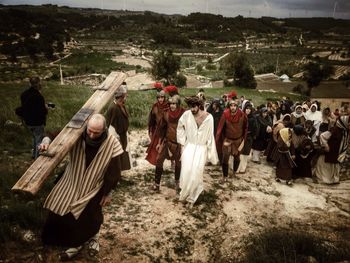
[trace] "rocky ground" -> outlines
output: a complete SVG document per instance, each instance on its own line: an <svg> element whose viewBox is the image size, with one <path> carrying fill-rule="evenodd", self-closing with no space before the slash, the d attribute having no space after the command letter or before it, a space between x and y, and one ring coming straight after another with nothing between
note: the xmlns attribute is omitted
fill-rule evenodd
<svg viewBox="0 0 350 263"><path fill-rule="evenodd" d="M142 146L148 141L146 131L133 131L130 137L134 138L131 143L131 149L134 159L135 168L123 174L123 181L114 193L111 205L105 208L105 220L100 233L100 262L244 262L247 246L252 235L271 228L281 228L298 231L304 231L336 241L350 239L350 182L349 169L345 170L340 184L331 186L313 183L312 179L300 179L291 187L274 181L274 168L264 162L260 165L249 162L247 172L224 184L220 184L221 170L219 166L207 166L204 175L205 190L201 195L195 206L191 209L178 202L174 187L174 180L170 162L165 162L165 173L162 180L160 193L154 193L149 189L154 177L154 168L144 160L146 148ZM47 262L57 262L57 250L51 249L48 255ZM82 253L73 262L89 262Z"/></svg>

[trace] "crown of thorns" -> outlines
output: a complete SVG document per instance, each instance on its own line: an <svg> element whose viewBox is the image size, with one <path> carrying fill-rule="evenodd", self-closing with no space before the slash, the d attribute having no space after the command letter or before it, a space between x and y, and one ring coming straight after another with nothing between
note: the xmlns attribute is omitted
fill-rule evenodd
<svg viewBox="0 0 350 263"><path fill-rule="evenodd" d="M202 106L204 104L203 99L202 101L199 97L195 96L190 96L192 97L187 97L184 99L187 104L187 105L192 106Z"/></svg>

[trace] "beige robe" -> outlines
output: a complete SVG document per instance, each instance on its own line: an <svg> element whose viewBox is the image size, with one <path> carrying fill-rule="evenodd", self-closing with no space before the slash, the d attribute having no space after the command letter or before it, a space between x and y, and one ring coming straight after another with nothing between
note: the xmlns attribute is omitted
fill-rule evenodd
<svg viewBox="0 0 350 263"><path fill-rule="evenodd" d="M73 147L69 154L70 158L70 161L62 177L52 190L44 203L44 207L59 215L63 216L71 212L77 220L90 200L96 195L103 185L104 174L111 159L123 153L123 150L121 145L117 139L111 135L108 135L107 139L103 142L89 167L85 167L85 142L81 137Z"/></svg>

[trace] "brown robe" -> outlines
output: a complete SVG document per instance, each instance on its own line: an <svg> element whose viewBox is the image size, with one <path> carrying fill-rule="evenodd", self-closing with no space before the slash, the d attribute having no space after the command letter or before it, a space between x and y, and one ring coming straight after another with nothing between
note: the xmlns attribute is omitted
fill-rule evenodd
<svg viewBox="0 0 350 263"><path fill-rule="evenodd" d="M76 219L71 212L62 216L50 211L42 232L42 242L47 245L67 247L76 247L81 245L98 233L103 220L102 208L99 204L103 196L107 195L117 184L120 179L120 155L113 157L107 166L103 179L103 184L101 188L94 197L92 197L78 218ZM85 150L85 167L89 167L89 166L97 155L100 146L95 147L86 145Z"/></svg>
<svg viewBox="0 0 350 263"><path fill-rule="evenodd" d="M107 116L106 119L108 128L110 124L114 127L116 132L119 136L119 140L121 144L124 151L121 156L120 158L121 162L121 169L122 171L131 169L130 159L129 156L129 152L125 151L127 147L128 141L127 135L129 124L129 115L124 105L120 105L115 103L112 103L109 108L107 112Z"/></svg>
<svg viewBox="0 0 350 263"><path fill-rule="evenodd" d="M185 110L182 108L180 108L178 113L176 117L171 117L170 115L170 111L166 112L165 113L161 124L160 127L158 135L160 139L162 142L161 148L162 148L159 155L163 154L165 154L164 159L174 160L180 160L181 154L181 145L177 143L177 137L176 135L178 122L180 118ZM163 156L158 156L157 160L158 159L162 159Z"/></svg>
<svg viewBox="0 0 350 263"><path fill-rule="evenodd" d="M277 142L277 146L276 144L277 151L275 159L276 169L276 177L283 180L291 180L292 178L292 170L295 166L295 164L291 156L296 154L292 143L289 148L282 139L281 137L278 137Z"/></svg>
<svg viewBox="0 0 350 263"><path fill-rule="evenodd" d="M239 147L242 142L246 138L248 129L248 119L246 115L239 108L234 116L230 115L229 109L226 109L220 120L216 136L216 143L219 157L222 163L227 163L229 159L230 155L237 156L240 154L238 150Z"/></svg>
<svg viewBox="0 0 350 263"><path fill-rule="evenodd" d="M151 138L151 142L146 151L147 153L146 160L151 163L151 164L156 165L157 160L158 152L156 148L158 144L160 139L159 136L159 131L162 121L164 114L168 109L168 104L169 103L165 102L163 104L155 103L152 107L152 109L149 115L148 126L149 134Z"/></svg>

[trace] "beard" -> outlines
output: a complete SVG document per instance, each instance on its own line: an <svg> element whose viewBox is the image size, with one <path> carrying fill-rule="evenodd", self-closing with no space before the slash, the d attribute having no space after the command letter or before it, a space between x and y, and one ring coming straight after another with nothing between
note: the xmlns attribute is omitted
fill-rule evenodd
<svg viewBox="0 0 350 263"><path fill-rule="evenodd" d="M191 113L194 115L197 115L199 111L199 107L198 109L191 109Z"/></svg>

